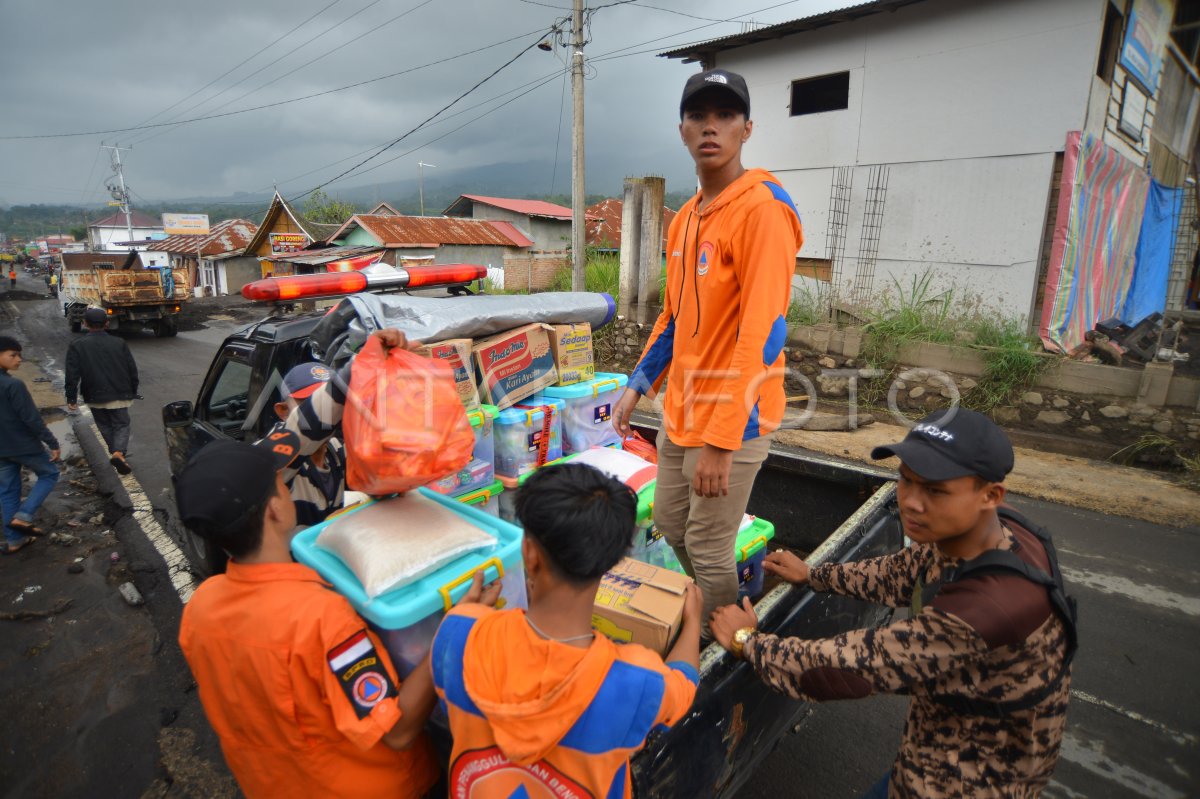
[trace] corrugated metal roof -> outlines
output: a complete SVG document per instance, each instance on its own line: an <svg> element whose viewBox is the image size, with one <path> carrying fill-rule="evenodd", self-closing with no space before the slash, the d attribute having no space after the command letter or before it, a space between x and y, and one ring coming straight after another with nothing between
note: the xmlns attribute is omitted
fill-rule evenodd
<svg viewBox="0 0 1200 799"><path fill-rule="evenodd" d="M132 227L145 228L162 228L161 220L136 210L131 210L130 221ZM119 212L89 223L88 227L109 227L122 228L126 227L126 220L123 212Z"/></svg>
<svg viewBox="0 0 1200 799"><path fill-rule="evenodd" d="M203 256L216 256L244 250L255 235L258 229L254 223L244 219L231 219L217 223L210 228L210 232L207 236L184 235L175 235L155 243L154 250L190 255L196 254L198 239L200 243L200 251Z"/></svg>
<svg viewBox="0 0 1200 799"><path fill-rule="evenodd" d="M589 246L621 249L621 230L623 207L623 199L609 198L587 208L586 241ZM663 246L665 247L667 231L676 214L674 210L663 206Z"/></svg>
<svg viewBox="0 0 1200 799"><path fill-rule="evenodd" d="M425 217L382 215L356 215L337 233L338 238L355 222L362 227L384 245L390 247L456 245L530 247L533 243L510 224L481 220L445 217Z"/></svg>
<svg viewBox="0 0 1200 799"><path fill-rule="evenodd" d="M852 21L884 11L894 11L904 6L915 4L923 0L874 0L819 14L808 16L742 33L722 37L688 45L657 54L661 57L683 59L685 63L701 61L710 69L713 57L718 52L768 41L815 29Z"/></svg>

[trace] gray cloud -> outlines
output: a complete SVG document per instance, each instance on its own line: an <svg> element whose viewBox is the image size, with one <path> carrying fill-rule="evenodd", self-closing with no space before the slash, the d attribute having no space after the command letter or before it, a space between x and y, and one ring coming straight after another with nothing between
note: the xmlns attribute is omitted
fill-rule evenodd
<svg viewBox="0 0 1200 799"><path fill-rule="evenodd" d="M406 74L310 100L175 127L65 138L0 141L0 201L7 203L102 201L109 168L99 142L131 144L125 174L137 197L154 200L268 190L276 181L289 197L327 180L370 153L350 158L403 134L509 59L568 13L569 0L546 0L546 6L520 0L435 0L386 25L387 20L419 5L421 0L342 0L205 91L159 114L324 7L332 0L213 0L203 3L139 0L81 3L76 0L5 0L0 7L0 26L7 34L0 52L0 96L6 110L0 136L101 130L230 111L320 92L389 73L421 67ZM687 75L698 67L655 57L657 51L742 30L739 23L716 24L684 34L706 22L634 3L596 10L591 30L586 115L588 190L612 190L626 174L665 174L672 190L689 188L690 163L676 133L678 92ZM449 111L453 116L411 136L371 163L376 165L424 144L417 152L328 187L331 193L373 183L413 179L418 158L448 171L497 163L552 161L558 148L557 192L570 191L570 94L560 74L569 52L533 49ZM727 18L772 5L771 0L657 0L650 5L703 17ZM753 16L756 23L775 23L847 4L829 0L798 0ZM490 114L471 121L530 84L549 77L548 82ZM603 56L629 46L635 54L610 60ZM359 36L356 41L298 70L305 63ZM422 66L460 53L462 57L434 66ZM277 64L246 78L281 55ZM364 8L346 23L324 32Z"/></svg>

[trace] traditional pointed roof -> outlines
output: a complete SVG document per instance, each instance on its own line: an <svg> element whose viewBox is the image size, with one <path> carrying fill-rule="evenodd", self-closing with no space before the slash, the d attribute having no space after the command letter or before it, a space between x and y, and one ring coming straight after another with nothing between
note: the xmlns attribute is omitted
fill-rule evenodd
<svg viewBox="0 0 1200 799"><path fill-rule="evenodd" d="M263 241L274 226L275 221L280 214L287 214L289 218L310 240L312 244L331 242L341 225L312 222L301 214L276 190L271 202L253 238L246 244L247 252L256 252L261 246Z"/></svg>
<svg viewBox="0 0 1200 799"><path fill-rule="evenodd" d="M381 202L368 212L368 215L385 215L398 216L402 215L398 210L386 202Z"/></svg>

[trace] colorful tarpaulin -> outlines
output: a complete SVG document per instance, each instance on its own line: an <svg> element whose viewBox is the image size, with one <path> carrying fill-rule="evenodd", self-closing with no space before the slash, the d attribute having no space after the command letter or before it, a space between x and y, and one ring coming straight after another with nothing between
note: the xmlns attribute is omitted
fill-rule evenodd
<svg viewBox="0 0 1200 799"><path fill-rule="evenodd" d="M1068 352L1083 343L1085 334L1099 321L1121 315L1134 273L1136 247L1141 226L1150 179L1141 169L1094 136L1071 131L1067 138L1063 174L1044 298L1040 337L1049 351Z"/></svg>

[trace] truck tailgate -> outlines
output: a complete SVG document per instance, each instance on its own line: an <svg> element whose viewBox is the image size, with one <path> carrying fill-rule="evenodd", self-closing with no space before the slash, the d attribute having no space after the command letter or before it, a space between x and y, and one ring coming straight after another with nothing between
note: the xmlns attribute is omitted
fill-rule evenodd
<svg viewBox="0 0 1200 799"><path fill-rule="evenodd" d="M654 734L634 761L633 780L638 797L734 797L779 740L799 721L804 704L771 691L745 662L736 661L715 643L702 652L699 689L690 715L668 730ZM851 629L882 625L891 617L890 609L835 595L818 593L784 584L771 591L755 605L762 631L789 637L814 638L828 637ZM812 565L856 560L892 553L902 545L902 532L894 512L894 484L883 485L806 559Z"/></svg>

